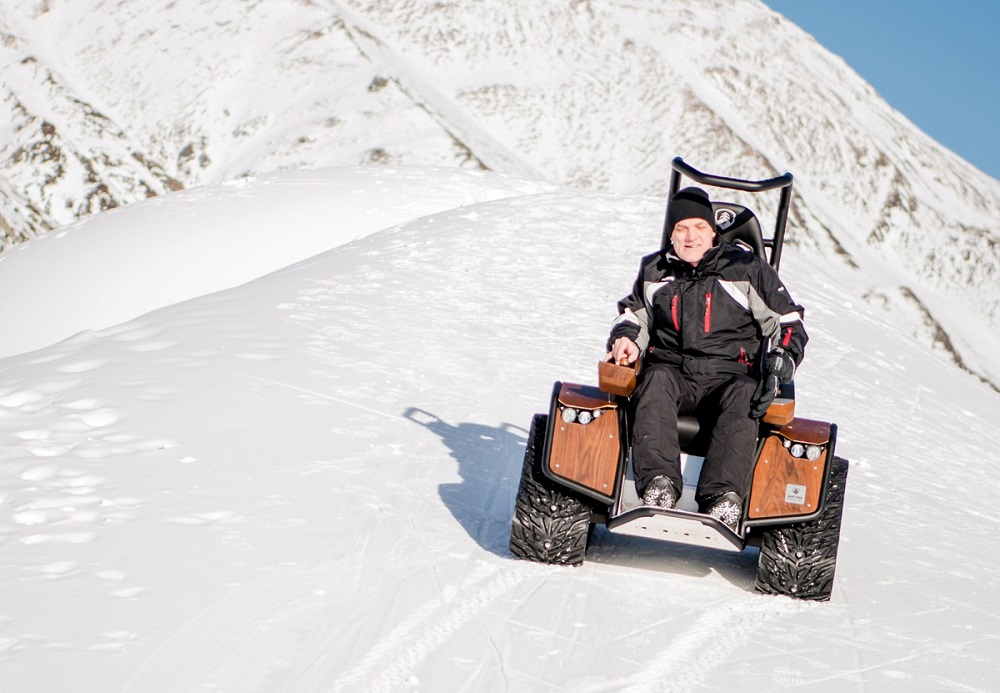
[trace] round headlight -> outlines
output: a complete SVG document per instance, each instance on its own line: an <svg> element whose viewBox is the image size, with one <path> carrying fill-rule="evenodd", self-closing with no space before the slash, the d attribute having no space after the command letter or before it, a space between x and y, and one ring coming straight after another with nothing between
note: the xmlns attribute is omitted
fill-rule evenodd
<svg viewBox="0 0 1000 693"><path fill-rule="evenodd" d="M791 441L787 439L783 439L783 445L785 448L789 448L791 445Z"/></svg>
<svg viewBox="0 0 1000 693"><path fill-rule="evenodd" d="M822 450L821 446L815 445L810 445L806 447L806 458L811 461L816 460L820 457Z"/></svg>
<svg viewBox="0 0 1000 693"><path fill-rule="evenodd" d="M577 413L575 409L567 407L562 410L562 418L564 422L568 423L572 423L576 421L577 417Z"/></svg>
<svg viewBox="0 0 1000 693"><path fill-rule="evenodd" d="M593 418L598 418L603 414L603 410L599 409L593 412Z"/></svg>
<svg viewBox="0 0 1000 693"><path fill-rule="evenodd" d="M587 410L583 410L579 412L577 419L579 423L584 425L588 424L592 421L593 417L592 413Z"/></svg>
<svg viewBox="0 0 1000 693"><path fill-rule="evenodd" d="M796 443L790 446L789 451L791 455L798 458L803 456L805 452L805 448L801 443Z"/></svg>

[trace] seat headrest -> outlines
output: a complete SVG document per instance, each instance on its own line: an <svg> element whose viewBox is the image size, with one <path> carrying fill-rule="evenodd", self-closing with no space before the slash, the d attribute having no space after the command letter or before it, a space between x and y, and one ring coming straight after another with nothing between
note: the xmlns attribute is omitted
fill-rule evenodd
<svg viewBox="0 0 1000 693"><path fill-rule="evenodd" d="M766 261L768 260L760 225L754 213L748 208L739 204L727 202L713 201L712 204L718 230L724 240L741 246L753 252Z"/></svg>

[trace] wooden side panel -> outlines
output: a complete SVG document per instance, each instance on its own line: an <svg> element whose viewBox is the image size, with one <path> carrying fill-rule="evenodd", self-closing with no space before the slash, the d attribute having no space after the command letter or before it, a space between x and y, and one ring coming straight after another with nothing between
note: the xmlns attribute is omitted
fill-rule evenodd
<svg viewBox="0 0 1000 693"><path fill-rule="evenodd" d="M601 416L587 424L567 423L560 418L555 420L550 448L549 463L550 469L555 475L565 478L597 492L609 496L613 494L620 450L618 413L613 409L606 409Z"/></svg>
<svg viewBox="0 0 1000 693"><path fill-rule="evenodd" d="M765 442L755 467L750 497L748 515L749 519L756 519L810 514L816 510L820 501L827 454L825 449L817 460L793 457L783 445L780 436L771 436Z"/></svg>

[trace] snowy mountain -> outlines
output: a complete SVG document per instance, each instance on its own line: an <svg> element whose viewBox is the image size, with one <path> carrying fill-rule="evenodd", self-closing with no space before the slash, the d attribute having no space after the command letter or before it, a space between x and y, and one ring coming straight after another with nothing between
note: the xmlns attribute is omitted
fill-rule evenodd
<svg viewBox="0 0 1000 693"><path fill-rule="evenodd" d="M357 0L0 1L0 423L0 690L21 693L330 692L988 691L996 687L1000 576L996 563L995 476L982 473L999 448L1000 184L932 142L812 39L755 0L376 2ZM658 242L670 159L679 154L702 170L756 178L791 170L796 192L782 276L807 313L811 342L797 378L799 415L839 423L838 452L851 461L834 600L818 605L753 594L754 550L735 555L599 533L583 567L563 570L510 560L507 539L527 427L558 379L592 384L616 300L629 289L638 258Z"/></svg>
<svg viewBox="0 0 1000 693"><path fill-rule="evenodd" d="M756 0L665 0L661 2L370 2L363 0L276 0L268 3L186 0L154 5L136 0L103 0L97 9L64 0L0 0L0 91L8 125L0 130L0 229L5 247L86 215L172 190L281 170L370 163L446 166L489 170L583 189L662 196L667 186L669 160L678 153L700 169L754 178L790 170L797 176L790 243L852 269L866 303L889 308L887 319L998 388L1000 368L992 356L1000 344L1000 184L933 142L888 105L838 58Z"/></svg>
<svg viewBox="0 0 1000 693"><path fill-rule="evenodd" d="M754 594L755 551L733 554L599 533L582 568L561 568L513 561L506 544L528 422L547 405L553 380L593 383L616 300L632 283L637 258L659 237L660 199L573 190L484 172L370 166L278 174L174 193L103 214L22 245L0 261L0 277L17 274L17 293L7 288L0 351L34 350L0 360L0 690L22 693L154 693L208 691L528 693L714 691L990 691L1000 674L995 651L1000 615L996 522L988 502L1000 494L997 477L982 471L1000 445L999 395L886 322L884 309L867 304L850 268L790 247L783 261L783 277L811 314L809 352L797 376L799 414L840 424L838 452L851 460L835 589L829 604ZM64 277L74 291L53 291L52 276Z"/></svg>

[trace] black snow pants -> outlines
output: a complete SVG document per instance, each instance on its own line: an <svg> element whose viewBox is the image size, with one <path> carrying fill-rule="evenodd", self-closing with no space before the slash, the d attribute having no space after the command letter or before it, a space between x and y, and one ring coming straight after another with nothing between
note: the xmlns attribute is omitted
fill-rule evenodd
<svg viewBox="0 0 1000 693"><path fill-rule="evenodd" d="M632 449L636 486L640 496L645 488L656 476L663 475L670 479L679 491L683 488L677 427L678 414L697 414L702 426L713 425L696 495L696 501L702 505L718 495L731 491L743 498L749 486L757 440L758 422L749 416L751 398L756 388L756 381L747 374L719 373L683 373L679 367L656 363L642 370L632 397L633 409Z"/></svg>

